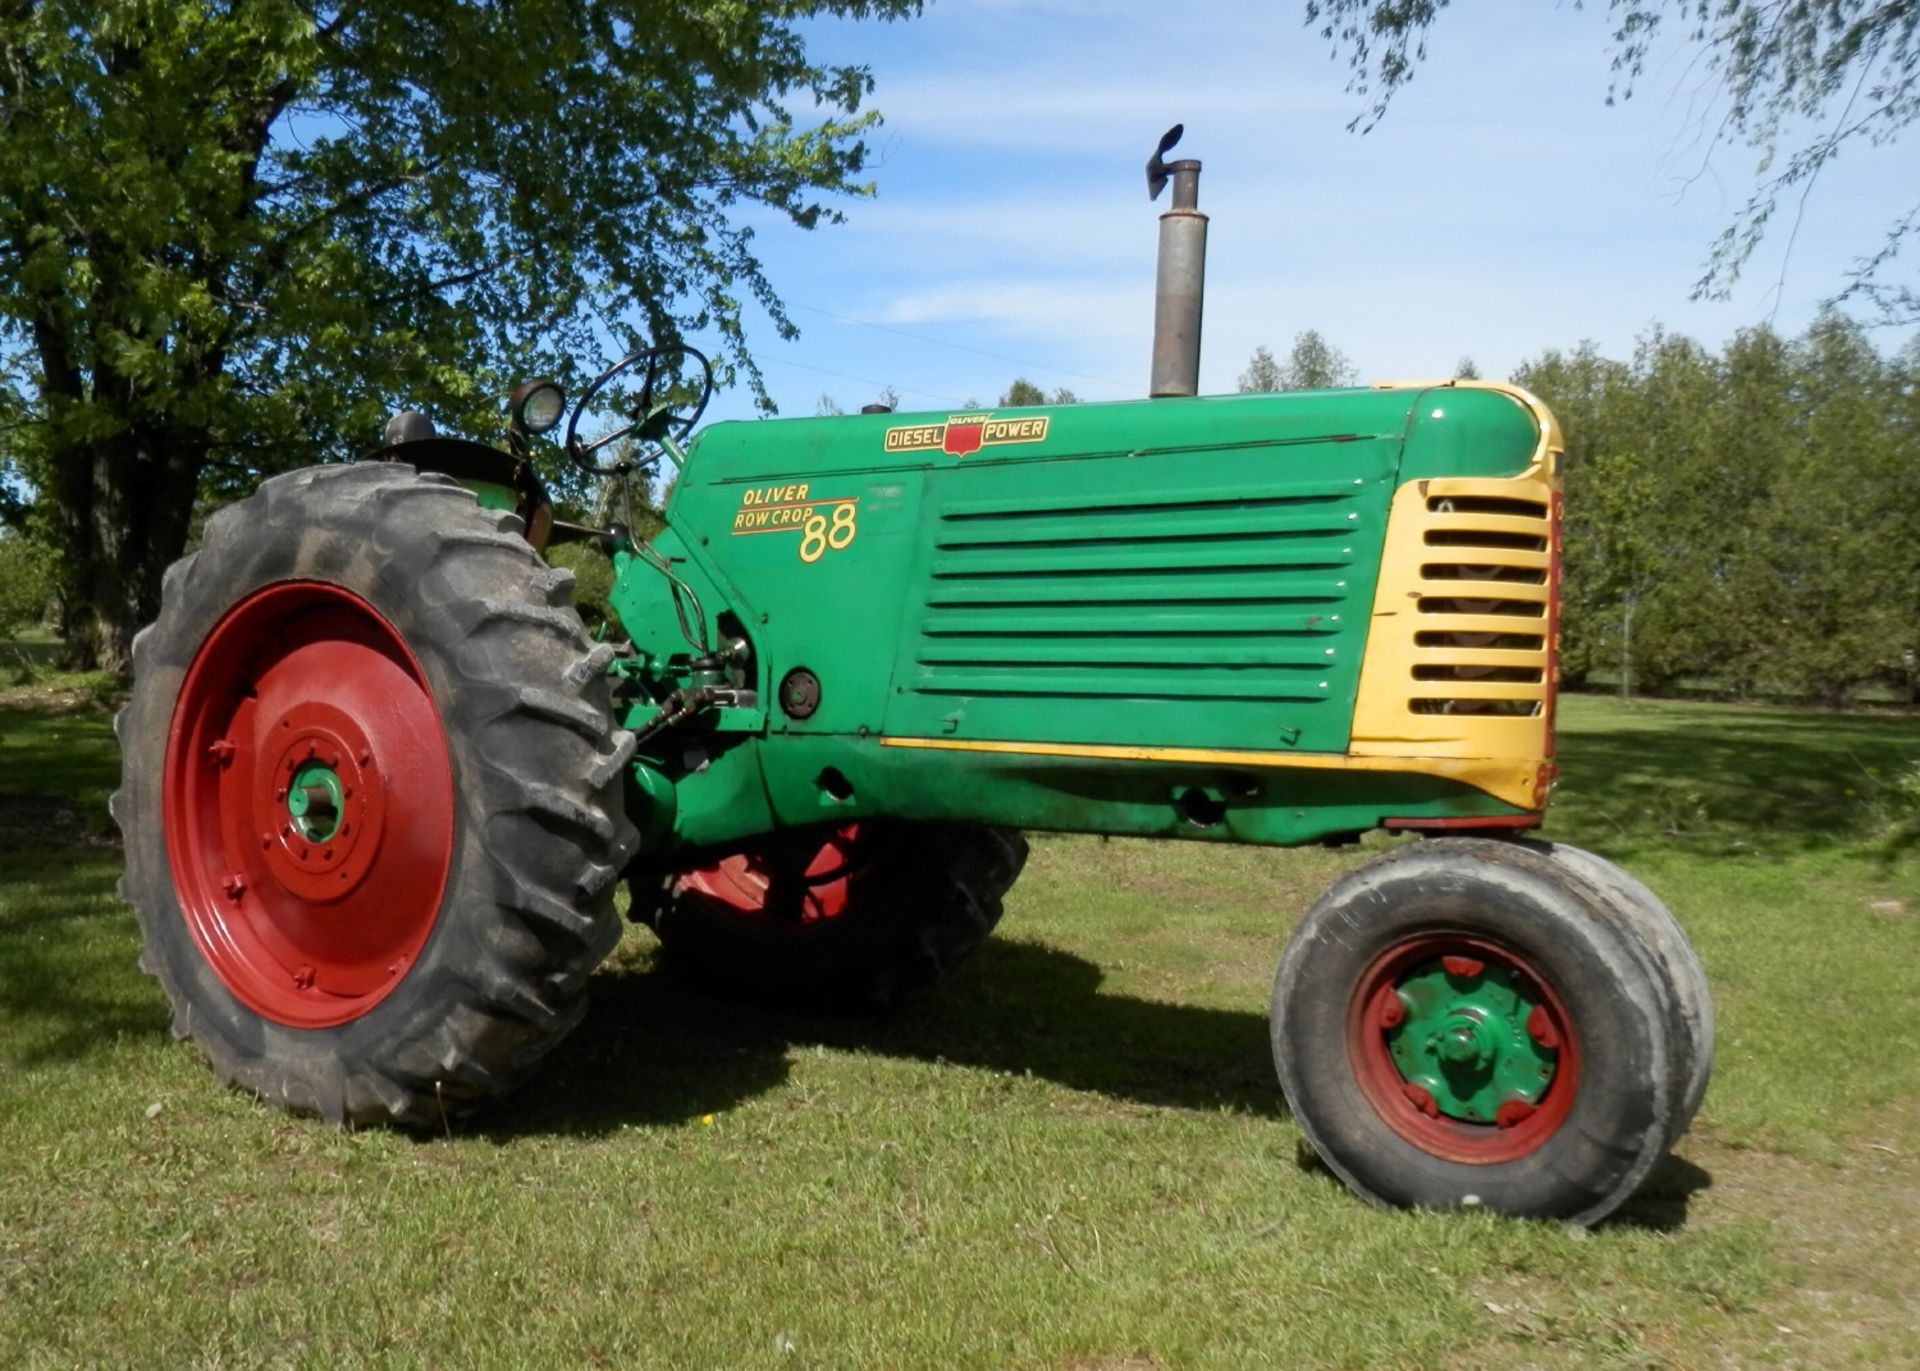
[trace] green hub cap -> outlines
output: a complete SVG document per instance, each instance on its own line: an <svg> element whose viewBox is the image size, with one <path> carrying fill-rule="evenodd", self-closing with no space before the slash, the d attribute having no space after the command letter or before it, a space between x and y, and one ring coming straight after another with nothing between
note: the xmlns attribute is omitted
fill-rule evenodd
<svg viewBox="0 0 1920 1371"><path fill-rule="evenodd" d="M1390 1055L1403 1080L1428 1092L1441 1115L1466 1122L1493 1123L1504 1104L1536 1105L1554 1078L1558 1056L1551 1030L1540 997L1512 970L1465 957L1447 957L1414 967L1394 988L1406 1017L1385 1034Z"/></svg>
<svg viewBox="0 0 1920 1371"><path fill-rule="evenodd" d="M308 842L324 842L332 839L339 828L344 807L344 792L341 780L335 771L325 763L309 761L295 772L287 792L287 810L296 829Z"/></svg>

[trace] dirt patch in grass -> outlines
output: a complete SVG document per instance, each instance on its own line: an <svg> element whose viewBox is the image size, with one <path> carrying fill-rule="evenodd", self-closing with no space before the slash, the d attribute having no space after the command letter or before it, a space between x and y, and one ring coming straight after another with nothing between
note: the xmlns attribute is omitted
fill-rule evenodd
<svg viewBox="0 0 1920 1371"><path fill-rule="evenodd" d="M1766 1223L1775 1255L1788 1269L1779 1294L1764 1300L1740 1359L1778 1358L1789 1364L1883 1366L1914 1363L1920 1349L1920 1200L1920 1106L1910 1101L1903 1109L1888 1112L1886 1127L1853 1142L1854 1162L1834 1167L1769 1152L1730 1149L1709 1144L1690 1149L1715 1176L1714 1189L1701 1199L1696 1221L1706 1224L1728 1221L1731 1214Z"/></svg>
<svg viewBox="0 0 1920 1371"><path fill-rule="evenodd" d="M0 709L46 716L113 712L124 702L131 687L128 679L105 672L69 673L33 671L9 680L0 675Z"/></svg>
<svg viewBox="0 0 1920 1371"><path fill-rule="evenodd" d="M1512 1271L1472 1292L1500 1343L1536 1366L1591 1366L1595 1345L1615 1344L1623 1365L1866 1367L1920 1364L1920 1263L1920 1102L1907 1101L1880 1114L1869 1134L1848 1140L1844 1163L1826 1164L1768 1150L1691 1137L1666 1169L1681 1179L1677 1189L1664 1188L1659 1174L1615 1222L1587 1241L1618 1240L1639 1225L1661 1249L1665 1303L1629 1293L1612 1278L1584 1287L1566 1272ZM1764 1245L1766 1278L1704 1253L1740 1250Z"/></svg>

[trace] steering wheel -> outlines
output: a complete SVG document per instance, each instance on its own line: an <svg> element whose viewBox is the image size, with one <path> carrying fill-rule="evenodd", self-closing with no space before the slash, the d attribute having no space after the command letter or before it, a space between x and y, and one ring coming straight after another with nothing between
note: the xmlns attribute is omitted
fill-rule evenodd
<svg viewBox="0 0 1920 1371"><path fill-rule="evenodd" d="M648 347L623 358L594 379L580 397L568 424L564 445L568 458L592 477L616 474L653 461L657 452L640 462L622 461L603 466L593 459L593 453L619 439L636 432L642 442L658 443L665 439L679 445L689 436L715 392L712 367L705 355L689 345L678 343ZM614 380L637 367L643 367L639 399L628 422L587 443L579 442L576 431L592 400ZM681 376L688 357L699 365L699 392L690 411L677 413L668 402L656 402L656 396L670 389Z"/></svg>

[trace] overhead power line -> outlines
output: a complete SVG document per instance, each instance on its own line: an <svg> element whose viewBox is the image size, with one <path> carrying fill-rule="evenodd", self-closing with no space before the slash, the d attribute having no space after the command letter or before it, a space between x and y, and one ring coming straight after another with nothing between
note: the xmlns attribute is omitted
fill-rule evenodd
<svg viewBox="0 0 1920 1371"><path fill-rule="evenodd" d="M953 396L888 382L884 382L814 365L772 356L766 356L759 359L763 366L767 364L792 367L871 385L883 390L891 388L896 391L921 395L958 406L966 405L967 401Z"/></svg>
<svg viewBox="0 0 1920 1371"><path fill-rule="evenodd" d="M1112 387L1123 392L1132 393L1137 387L1111 379L1021 359L1010 355L956 343L887 324L846 316L820 307L789 301L789 307L820 315L845 324L871 328L935 346L1005 362L1023 369L1049 372Z"/></svg>

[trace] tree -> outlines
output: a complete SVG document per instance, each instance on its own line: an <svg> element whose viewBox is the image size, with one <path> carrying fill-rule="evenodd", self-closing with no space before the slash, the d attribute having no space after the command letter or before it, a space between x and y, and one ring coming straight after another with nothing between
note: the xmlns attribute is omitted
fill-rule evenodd
<svg viewBox="0 0 1920 1371"><path fill-rule="evenodd" d="M1023 377L1018 377L1012 382L1007 391L1000 398L997 407L1024 407L1046 405L1066 405L1079 403L1079 397L1072 391L1064 387L1057 388L1050 397L1040 386Z"/></svg>
<svg viewBox="0 0 1920 1371"><path fill-rule="evenodd" d="M1246 369L1238 379L1237 388L1240 393L1269 393L1286 389L1279 364L1265 345L1256 346Z"/></svg>
<svg viewBox="0 0 1920 1371"><path fill-rule="evenodd" d="M9 636L41 619L52 593L52 583L44 551L21 534L0 528L0 637Z"/></svg>
<svg viewBox="0 0 1920 1371"><path fill-rule="evenodd" d="M1548 401L1567 433L1562 677L1575 685L1597 668L1617 671L1622 688L1657 692L1688 679L1740 696L1778 694L1839 705L1870 683L1913 695L1920 652L1920 488L1911 478L1920 465L1920 397L1911 365L1920 347L1889 360L1875 351L1858 324L1829 313L1791 342L1762 327L1740 332L1719 355L1656 328L1640 341L1630 364L1603 359L1587 344L1569 354L1552 352L1521 368L1516 379Z"/></svg>
<svg viewBox="0 0 1920 1371"><path fill-rule="evenodd" d="M1344 353L1327 341L1317 330L1309 329L1297 334L1285 363L1278 362L1264 345L1256 348L1238 382L1239 392L1253 393L1337 388L1356 384L1358 373Z"/></svg>
<svg viewBox="0 0 1920 1371"><path fill-rule="evenodd" d="M1463 355L1457 361L1453 374L1455 380L1477 380L1482 379L1482 374L1477 364L1471 356Z"/></svg>
<svg viewBox="0 0 1920 1371"><path fill-rule="evenodd" d="M1317 330L1309 329L1297 334L1283 368L1281 390L1311 390L1335 388L1356 384L1358 373L1345 354L1326 340Z"/></svg>
<svg viewBox="0 0 1920 1371"><path fill-rule="evenodd" d="M1617 76L1607 102L1630 97L1656 43L1673 30L1721 97L1718 141L1748 145L1758 161L1750 197L1714 244L1694 296L1725 297L1764 236L1780 204L1810 192L1824 167L1849 146L1894 142L1920 114L1920 0L1607 0L1614 19L1613 68ZM1353 75L1350 88L1372 102L1353 126L1372 128L1426 55L1426 35L1449 0L1308 0L1305 21L1348 57ZM1877 307L1887 322L1920 322L1920 291L1885 279L1909 236L1920 231L1920 202L1889 225L1880 246L1851 272L1837 298L1859 297ZM1795 145L1782 148L1785 130L1801 126L1816 129Z"/></svg>
<svg viewBox="0 0 1920 1371"><path fill-rule="evenodd" d="M799 24L817 15L890 18L918 12L919 0L797 0L758 6L723 0L535 0L503 10L424 0L377 5L289 0L45 0L0 11L0 409L0 475L18 474L36 491L59 555L61 615L73 664L125 668L134 629L156 611L161 571L183 551L196 500L226 500L269 471L371 447L383 415L402 400L456 429L497 422L497 396L516 374L576 375L572 356L598 361L609 329L619 344L709 331L766 404L742 331L743 300L762 305L784 336L794 332L756 258L742 207L765 206L805 229L836 218L833 198L864 192L867 71L811 59Z"/></svg>

